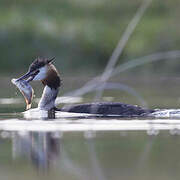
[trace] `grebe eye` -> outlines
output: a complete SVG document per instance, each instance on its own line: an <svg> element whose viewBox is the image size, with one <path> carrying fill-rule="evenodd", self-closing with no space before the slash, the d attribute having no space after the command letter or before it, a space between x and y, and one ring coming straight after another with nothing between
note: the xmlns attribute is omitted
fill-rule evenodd
<svg viewBox="0 0 180 180"><path fill-rule="evenodd" d="M41 70L37 70L36 73L38 74L40 71Z"/></svg>

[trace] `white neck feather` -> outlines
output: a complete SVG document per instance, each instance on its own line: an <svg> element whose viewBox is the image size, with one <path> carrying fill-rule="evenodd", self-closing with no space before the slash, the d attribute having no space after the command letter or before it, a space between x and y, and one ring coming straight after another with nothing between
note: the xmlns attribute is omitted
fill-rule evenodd
<svg viewBox="0 0 180 180"><path fill-rule="evenodd" d="M47 111L55 107L55 102L59 89L57 88L58 89L50 88L50 87L46 85L43 91L43 93L40 101L38 105L38 108L42 110L47 110Z"/></svg>

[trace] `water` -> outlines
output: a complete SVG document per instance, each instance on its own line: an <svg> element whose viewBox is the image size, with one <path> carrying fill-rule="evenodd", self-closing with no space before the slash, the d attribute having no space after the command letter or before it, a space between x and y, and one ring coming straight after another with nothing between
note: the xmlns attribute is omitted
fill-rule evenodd
<svg viewBox="0 0 180 180"><path fill-rule="evenodd" d="M0 128L0 172L2 180L17 179L47 179L86 180L96 180L143 179L178 179L180 175L179 169L180 161L179 155L180 143L180 121L177 119L136 119L102 118L79 118L61 117L57 115L57 119L48 119L44 120L38 119L25 119L22 113L1 113Z"/></svg>
<svg viewBox="0 0 180 180"><path fill-rule="evenodd" d="M6 94L6 91L0 92L3 98L0 99L0 179L5 180L17 179L36 180L50 180L48 179L59 180L117 180L121 179L128 180L154 179L163 180L172 180L179 179L180 175L179 169L180 165L179 151L180 149L180 123L179 118L167 119L169 118L159 119L133 119L115 118L74 117L60 114L56 114L56 119L46 118L43 120L36 115L33 119L26 119L21 112L25 109L25 104L23 98L14 94L14 89L7 88L7 91L13 91ZM179 93L178 88L173 85L167 85L167 80L163 80L163 82L152 85L151 82L146 83L142 90L142 80L140 86L136 81L137 86L135 89L145 98L151 107L167 108L169 107L178 108L179 104ZM111 93L107 92L103 100L118 101L134 104L137 103L136 99L125 93L120 94L116 92ZM80 103L89 101L88 96L84 99L80 98L70 98L65 97L58 99L59 103L67 103L69 102ZM159 91L158 86L167 87ZM37 103L38 98L34 98L34 102ZM36 108L37 104L32 105ZM173 83L173 80L168 82Z"/></svg>

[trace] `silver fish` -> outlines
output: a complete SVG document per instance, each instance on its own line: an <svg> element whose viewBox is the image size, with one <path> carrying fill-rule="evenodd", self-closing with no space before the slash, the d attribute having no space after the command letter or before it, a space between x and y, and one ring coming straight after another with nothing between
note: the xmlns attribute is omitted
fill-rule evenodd
<svg viewBox="0 0 180 180"><path fill-rule="evenodd" d="M29 81L23 80L12 79L11 81L20 91L23 95L25 99L26 105L26 110L30 109L31 108L32 100L34 95L34 91L30 84L27 82Z"/></svg>

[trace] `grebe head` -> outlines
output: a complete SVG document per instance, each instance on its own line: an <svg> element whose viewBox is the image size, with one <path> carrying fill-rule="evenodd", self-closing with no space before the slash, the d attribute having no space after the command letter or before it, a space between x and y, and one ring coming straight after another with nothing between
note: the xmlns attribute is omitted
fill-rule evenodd
<svg viewBox="0 0 180 180"><path fill-rule="evenodd" d="M55 58L50 59L42 58L37 58L29 67L29 69L27 73L16 80L17 81L22 81L26 79L27 82L34 81L41 81L45 87L43 92L42 97L38 105L38 108L41 109L46 110L50 110L54 108L55 106L55 100L57 96L61 82L59 74L56 69L52 62L54 59Z"/></svg>
<svg viewBox="0 0 180 180"><path fill-rule="evenodd" d="M29 68L28 72L19 78L18 80L27 79L28 82L34 80L39 80L41 81L47 78L48 72L52 67L51 66L52 62L54 59L55 58L50 59L42 58L38 57L38 58L34 60L34 61L29 67Z"/></svg>

